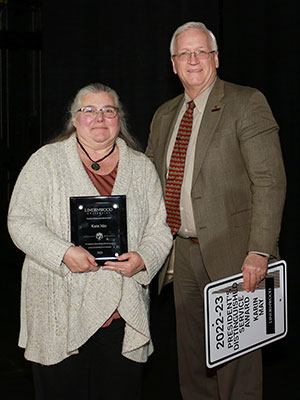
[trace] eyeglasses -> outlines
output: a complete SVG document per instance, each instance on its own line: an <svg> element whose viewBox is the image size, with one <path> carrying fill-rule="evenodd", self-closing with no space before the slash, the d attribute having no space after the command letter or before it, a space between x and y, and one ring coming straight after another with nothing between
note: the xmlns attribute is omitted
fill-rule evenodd
<svg viewBox="0 0 300 400"><path fill-rule="evenodd" d="M178 57L180 61L188 61L193 54L195 58L202 60L208 59L210 54L214 53L217 51L215 50L211 51L197 50L195 51L184 51L178 54L173 54L172 57Z"/></svg>
<svg viewBox="0 0 300 400"><path fill-rule="evenodd" d="M77 112L82 112L84 116L91 119L95 119L98 115L100 111L101 112L103 117L108 118L115 118L119 111L119 108L113 106L109 106L97 109L96 107L92 106L85 106L77 110Z"/></svg>

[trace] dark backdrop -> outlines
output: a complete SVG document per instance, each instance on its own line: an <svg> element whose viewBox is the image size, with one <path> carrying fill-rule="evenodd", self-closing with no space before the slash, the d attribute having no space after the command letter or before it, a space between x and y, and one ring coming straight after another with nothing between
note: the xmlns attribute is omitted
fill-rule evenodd
<svg viewBox="0 0 300 400"><path fill-rule="evenodd" d="M179 93L181 89L176 77L171 73L169 47L170 37L177 26L191 19L191 10L196 9L195 18L206 21L218 36L219 26L219 5L217 0L201 2L206 5L200 7L201 1L178 2L157 0L151 1L116 1L111 4L95 1L89 2L89 6L84 2L79 2L67 1L62 4L56 0L43 2L42 16L43 32L43 135L45 139L61 128L66 105L80 87L92 82L100 82L109 85L117 91L127 110L132 133L139 139L142 145L146 145L149 126L155 108L165 100ZM174 11L174 4L178 5ZM70 7L65 6L68 2Z"/></svg>
<svg viewBox="0 0 300 400"><path fill-rule="evenodd" d="M288 189L280 242L281 255L288 263L289 309L289 332L286 338L266 347L264 351L265 377L265 399L292 397L299 392L298 374L299 368L295 355L299 349L297 333L299 329L298 311L300 304L298 293L299 270L297 262L299 211L299 167L298 163L299 141L299 114L296 94L299 89L299 21L296 9L297 1L257 1L245 2L226 0L154 1L140 0L106 2L96 1L23 1L38 10L41 18L38 31L40 39L31 46L38 50L40 63L38 68L39 86L38 111L31 118L36 124L26 124L28 116L21 109L18 116L25 122L22 137L18 132L18 127L11 129L5 125L7 134L1 136L3 154L1 168L2 186L7 192L2 195L1 226L1 249L9 261L3 261L1 300L3 313L2 324L2 343L8 342L0 358L0 372L6 386L11 382L14 389L10 393L18 392L18 386L13 383L17 378L24 384L28 393L31 389L30 372L22 357L22 351L16 348L18 328L20 268L23 256L12 244L7 235L5 219L10 192L16 175L28 155L61 129L65 119L65 113L69 103L79 88L91 82L105 83L117 91L127 110L131 131L140 141L142 148L146 146L150 122L155 109L164 101L180 93L182 89L177 77L173 75L169 55L169 44L171 36L176 27L190 20L203 21L215 33L219 43L220 63L219 75L222 79L259 88L266 96L281 129L280 135L288 180ZM10 79L6 90L15 94L14 108L20 101L26 103L27 97L26 92L19 89L30 74L30 61L28 69L21 75L16 71ZM17 116L11 113L9 117L10 125L18 125ZM155 366L150 365L147 380L150 385ZM23 390L22 395L8 398L27 398ZM18 55L22 50L19 46L15 51ZM6 172L10 178L7 188ZM13 14L11 18L15 20L19 14ZM25 67L19 63L20 70Z"/></svg>

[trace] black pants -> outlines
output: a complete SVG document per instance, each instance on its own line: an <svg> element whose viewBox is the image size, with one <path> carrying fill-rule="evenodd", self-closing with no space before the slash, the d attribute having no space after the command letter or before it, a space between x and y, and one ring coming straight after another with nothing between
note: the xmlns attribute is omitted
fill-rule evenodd
<svg viewBox="0 0 300 400"><path fill-rule="evenodd" d="M143 364L132 361L121 355L121 351L125 324L122 319L116 319L108 327L99 329L80 349L78 355L74 355L57 364L50 366L44 366L39 364L33 363L33 374L36 400L114 400L125 399L136 400L140 399L140 395Z"/></svg>

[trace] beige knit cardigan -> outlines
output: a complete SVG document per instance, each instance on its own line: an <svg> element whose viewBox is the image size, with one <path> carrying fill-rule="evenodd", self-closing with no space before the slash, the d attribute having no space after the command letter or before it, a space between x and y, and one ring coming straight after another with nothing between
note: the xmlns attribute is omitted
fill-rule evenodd
<svg viewBox="0 0 300 400"><path fill-rule="evenodd" d="M8 217L8 228L14 244L26 254L22 270L20 347L25 348L25 358L45 365L55 364L75 353L97 331L117 308L126 323L122 351L123 356L138 362L145 362L153 350L149 328L149 284L162 265L172 245L172 237L165 221L166 217L160 182L152 162L143 154L128 148L122 139L117 139L120 157L118 169L112 195L127 195L128 243L128 251L138 251L148 268L129 278L100 268L97 272L73 273L61 262L66 251L71 245L70 238L69 197L74 196L95 196L99 194L85 171L77 151L75 134L67 140L44 146L31 156L19 175L11 199Z"/></svg>

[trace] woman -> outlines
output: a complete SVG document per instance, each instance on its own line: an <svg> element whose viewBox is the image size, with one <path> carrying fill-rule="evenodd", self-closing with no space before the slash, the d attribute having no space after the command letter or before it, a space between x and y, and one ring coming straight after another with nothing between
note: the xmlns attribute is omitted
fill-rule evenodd
<svg viewBox="0 0 300 400"><path fill-rule="evenodd" d="M71 115L67 131L52 143L44 146L31 156L18 177L11 199L8 218L9 232L14 242L26 255L22 270L21 323L19 345L25 349L25 358L33 362L33 374L37 399L135 399L139 398L141 367L153 350L149 329L149 283L160 268L171 247L172 237L165 221L165 211L159 179L151 162L144 155L130 148L133 142L127 131L121 104L116 93L105 85L93 84L81 89L76 96L70 110ZM83 248L75 246L70 242L69 198L75 196L98 196L103 195L126 195L127 205L128 252L119 256L117 261L107 261L103 267L98 266L93 255Z"/></svg>

